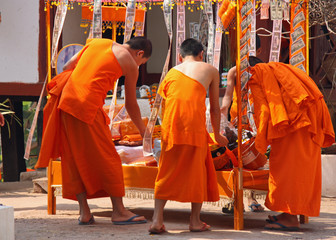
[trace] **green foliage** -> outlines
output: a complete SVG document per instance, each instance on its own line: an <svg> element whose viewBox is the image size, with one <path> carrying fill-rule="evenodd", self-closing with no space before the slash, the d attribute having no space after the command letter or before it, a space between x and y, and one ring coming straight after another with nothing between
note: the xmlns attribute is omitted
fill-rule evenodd
<svg viewBox="0 0 336 240"><path fill-rule="evenodd" d="M26 144L30 130L31 125L33 121L35 113L37 103L35 102L27 101L23 101L22 103L23 117L23 121L24 139L25 146ZM33 169L37 161L38 156L40 148L40 146L38 146L38 142L37 129L36 127L33 135L31 149L30 156L28 160L26 160L26 164L27 168Z"/></svg>
<svg viewBox="0 0 336 240"><path fill-rule="evenodd" d="M15 113L12 109L11 103L9 99L6 99L4 102L0 103L0 111L2 115L9 115L21 126L22 126L20 120L15 114ZM9 138L10 136L10 124L8 120L6 118L5 121L5 126L3 126L8 128Z"/></svg>

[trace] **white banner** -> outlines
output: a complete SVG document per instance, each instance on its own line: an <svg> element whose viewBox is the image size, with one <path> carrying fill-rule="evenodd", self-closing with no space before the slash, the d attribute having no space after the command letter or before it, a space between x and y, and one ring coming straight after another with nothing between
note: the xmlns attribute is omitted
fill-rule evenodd
<svg viewBox="0 0 336 240"><path fill-rule="evenodd" d="M213 66L217 68L217 70L219 70L220 58L221 49L222 39L222 25L220 17L218 16L218 12L217 10L216 13L216 25L215 40L214 53L213 62ZM216 9L218 10L220 8L220 4L218 3L215 5L217 6Z"/></svg>
<svg viewBox="0 0 336 240"><path fill-rule="evenodd" d="M132 32L134 23L136 8L135 4L135 0L128 0L126 11L125 21L125 25L124 38L123 42L126 43L131 37Z"/></svg>
<svg viewBox="0 0 336 240"><path fill-rule="evenodd" d="M160 109L162 98L159 94L157 94L155 99L147 127L144 135L143 142L143 155L145 156L149 156L153 154L152 143L152 136L154 129L155 124L157 120L158 114ZM167 73L170 59L172 42L172 2L171 0L164 0L163 7L164 18L166 25L167 30L169 37L169 47L167 55L160 80L159 86Z"/></svg>
<svg viewBox="0 0 336 240"><path fill-rule="evenodd" d="M94 0L93 17L91 32L92 39L93 38L102 38L102 0Z"/></svg>
<svg viewBox="0 0 336 240"><path fill-rule="evenodd" d="M185 39L185 8L183 0L178 2L177 3L177 20L176 39L176 65L180 64L181 63L179 60L179 53L181 44Z"/></svg>
<svg viewBox="0 0 336 240"><path fill-rule="evenodd" d="M143 11L143 22L135 22L135 36L144 36L145 21L146 17L146 11ZM144 9L144 8L145 7L141 8Z"/></svg>
<svg viewBox="0 0 336 240"><path fill-rule="evenodd" d="M204 10L203 10L207 16L208 26L208 37L207 56L207 63L211 64L212 66L213 62L214 46L214 28L213 15L213 11L211 2L208 0L203 0L204 2Z"/></svg>
<svg viewBox="0 0 336 240"><path fill-rule="evenodd" d="M65 18L66 16L68 6L68 0L60 0L58 5L57 8L54 21L54 26L52 40L52 49L51 64L53 68L55 68L56 62L56 55L57 57L59 39L62 32L63 27Z"/></svg>
<svg viewBox="0 0 336 240"><path fill-rule="evenodd" d="M282 24L282 20L274 20L273 23L273 29L272 34L271 47L269 59L269 62L278 62L279 60L280 51L281 43Z"/></svg>

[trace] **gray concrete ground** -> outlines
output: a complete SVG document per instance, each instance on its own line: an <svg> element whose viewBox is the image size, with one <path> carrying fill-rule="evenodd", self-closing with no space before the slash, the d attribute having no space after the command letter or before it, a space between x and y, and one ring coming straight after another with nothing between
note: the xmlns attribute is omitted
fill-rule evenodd
<svg viewBox="0 0 336 240"><path fill-rule="evenodd" d="M4 183L0 183L0 204L14 207L15 223L15 240L22 240L58 239L65 240L72 239L77 240L133 239L192 239L196 240L209 239L327 239L336 239L336 198L322 198L321 205L321 213L319 217L310 218L309 224L301 225L301 230L298 232L287 232L267 231L263 229L268 214L276 214L267 210L261 213L252 213L247 208L247 204L245 204L244 222L245 229L241 231L237 231L233 230L233 216L221 213L221 207L205 204L202 213L202 219L212 226L212 230L207 232L197 233L192 233L188 231L188 224L190 204L173 202L168 202L165 212L165 223L168 233L161 235L149 235L147 231L150 226L153 212L154 201L150 199L145 200L139 199L124 198L124 202L127 207L138 214L144 215L149 221L145 224L122 226L113 225L110 220L111 212L111 204L109 198L91 199L89 203L96 220L95 225L85 226L80 226L77 224L78 212L78 204L74 201L67 200L57 196L57 208L56 215L47 215L47 194L33 193L33 185L31 181L23 181L25 182Z"/></svg>

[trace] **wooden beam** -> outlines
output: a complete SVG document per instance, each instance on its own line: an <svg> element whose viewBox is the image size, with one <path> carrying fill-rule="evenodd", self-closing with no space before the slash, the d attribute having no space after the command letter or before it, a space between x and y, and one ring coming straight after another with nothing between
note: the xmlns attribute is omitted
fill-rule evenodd
<svg viewBox="0 0 336 240"><path fill-rule="evenodd" d="M12 83L0 83L0 96L39 96L41 92L43 85L44 84L40 82L35 84L23 83L14 82Z"/></svg>

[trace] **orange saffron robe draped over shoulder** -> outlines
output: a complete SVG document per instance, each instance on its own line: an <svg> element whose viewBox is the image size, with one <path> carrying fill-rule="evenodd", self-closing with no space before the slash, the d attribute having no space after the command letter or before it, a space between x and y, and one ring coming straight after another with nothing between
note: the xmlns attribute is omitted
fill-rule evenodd
<svg viewBox="0 0 336 240"><path fill-rule="evenodd" d="M168 73L159 88L158 92L164 99L163 119L161 127L162 141L162 147L157 178L155 184L155 199L172 200L183 202L194 202L201 203L204 201L219 201L219 196L216 173L208 146L208 134L206 130L205 119L206 105L205 107L206 91L204 86L197 81L185 75L181 72L173 68Z"/></svg>
<svg viewBox="0 0 336 240"><path fill-rule="evenodd" d="M121 68L112 51L113 41L106 39L90 39L78 55L77 64L74 70L57 75L48 86L52 101L48 100L48 106L44 111L49 118L44 121L44 132L39 159L35 167L47 167L50 158L61 157L62 165L62 183L63 197L76 200L76 194L86 192L88 198L112 196L119 197L124 196L124 187L121 160L115 149L110 131L108 127L109 119L102 107L108 91L113 88L115 82L122 74ZM58 148L50 145L55 142L59 143ZM55 134L53 128L58 128ZM53 91L57 93L52 95Z"/></svg>
<svg viewBox="0 0 336 240"><path fill-rule="evenodd" d="M265 204L271 211L284 212L295 215L318 216L320 211L321 191L321 147L330 146L335 140L335 136L329 113L322 94L312 79L299 69L287 64L273 62L268 64L260 63L251 69L252 76L248 83L251 90L254 102L254 117L258 131L255 142L257 150L262 153L266 152L267 146L271 144L269 182L269 190Z"/></svg>

